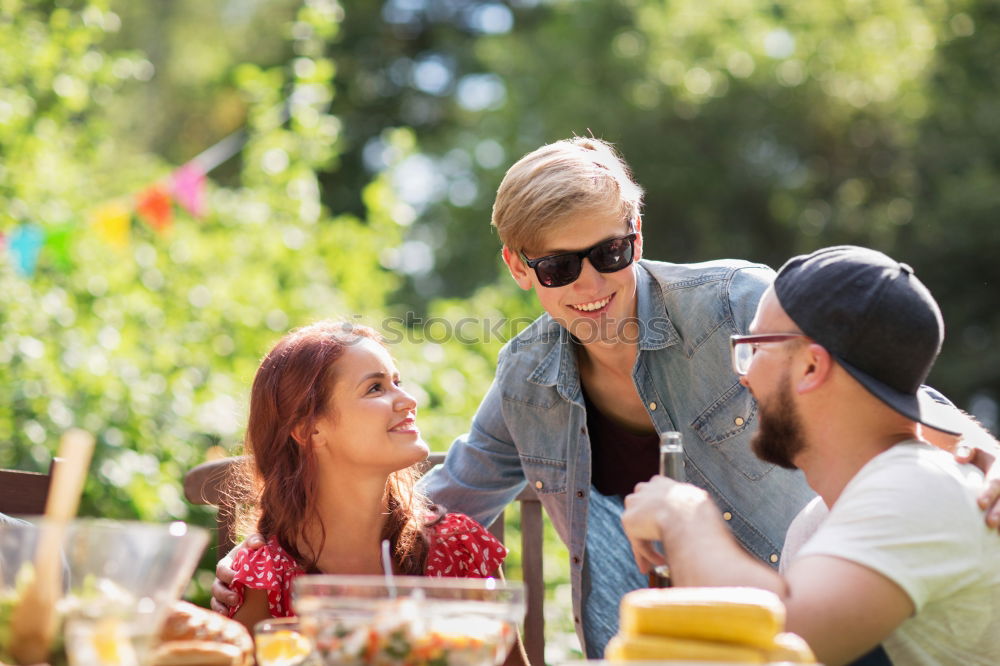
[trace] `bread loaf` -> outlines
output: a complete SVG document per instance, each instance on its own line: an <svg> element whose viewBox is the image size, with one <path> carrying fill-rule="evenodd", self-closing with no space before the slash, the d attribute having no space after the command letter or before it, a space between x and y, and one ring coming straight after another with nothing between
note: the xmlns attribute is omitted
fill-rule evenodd
<svg viewBox="0 0 1000 666"><path fill-rule="evenodd" d="M606 648L605 658L610 661L620 662L635 661L704 661L734 663L754 663L759 664L765 662L764 651L758 648L732 643L725 643L660 636L624 635L620 634L612 637Z"/></svg>
<svg viewBox="0 0 1000 666"><path fill-rule="evenodd" d="M774 593L761 589L745 587L679 587L673 588L636 590L625 595L621 604L621 631L627 635L667 636L708 641L715 641L769 648L773 645L775 636L783 629L785 618L784 606Z"/></svg>
<svg viewBox="0 0 1000 666"><path fill-rule="evenodd" d="M613 662L674 660L737 663L815 663L815 657L806 642L795 634L783 632L786 610L777 595L762 589L743 587L681 587L677 588L635 590L623 596L620 609L620 632L607 644L605 659Z"/></svg>
<svg viewBox="0 0 1000 666"><path fill-rule="evenodd" d="M775 637L774 645L767 653L768 660L774 662L799 663L816 663L816 657L809 646L801 636L788 632L782 632Z"/></svg>
<svg viewBox="0 0 1000 666"><path fill-rule="evenodd" d="M233 662L233 666L250 666L253 662L254 645L251 636L243 625L210 610L179 600L173 606L160 632L161 648L164 648L163 659L181 661L169 661L165 663L154 661L154 666L178 666L182 664L193 664L197 662L183 660L201 654L208 659L207 646L214 644L235 648L240 660ZM217 661L210 661L211 665L221 664L225 654L231 654L232 650L222 647L218 652ZM179 647L173 647L169 644L178 642L186 644ZM161 650L157 650L158 658Z"/></svg>
<svg viewBox="0 0 1000 666"><path fill-rule="evenodd" d="M242 666L245 664L243 652L234 645L212 641L184 640L164 642L154 650L152 661L153 666Z"/></svg>

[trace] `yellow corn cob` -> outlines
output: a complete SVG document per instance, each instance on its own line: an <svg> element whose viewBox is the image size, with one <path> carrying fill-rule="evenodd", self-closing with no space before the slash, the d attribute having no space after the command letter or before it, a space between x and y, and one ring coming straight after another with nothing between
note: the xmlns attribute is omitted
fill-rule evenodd
<svg viewBox="0 0 1000 666"><path fill-rule="evenodd" d="M816 663L815 655L804 639L798 635L790 632L785 632L777 635L774 640L774 647L766 653L768 661L775 662L801 663L812 664Z"/></svg>
<svg viewBox="0 0 1000 666"><path fill-rule="evenodd" d="M783 629L785 617L784 606L775 594L761 589L745 587L680 587L674 588L636 590L624 595L621 606L621 632L629 636L652 635L742 644L768 649L773 646L775 636Z"/></svg>
<svg viewBox="0 0 1000 666"><path fill-rule="evenodd" d="M764 652L757 648L735 644L657 636L635 636L618 634L609 641L605 653L605 659L612 662L681 660L735 663L753 663L760 664L765 662Z"/></svg>

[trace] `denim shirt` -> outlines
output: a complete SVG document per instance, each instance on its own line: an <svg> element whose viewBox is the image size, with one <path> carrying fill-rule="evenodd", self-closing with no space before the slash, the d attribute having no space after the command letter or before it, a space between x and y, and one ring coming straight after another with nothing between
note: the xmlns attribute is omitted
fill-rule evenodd
<svg viewBox="0 0 1000 666"><path fill-rule="evenodd" d="M488 526L528 482L536 491L554 527L569 550L575 627L588 657L601 658L607 640L617 631L619 599L628 590L646 586L646 577L639 573L620 523L621 497L604 497L591 487L591 451L574 341L569 332L544 313L500 351L496 377L474 418L471 431L455 440L442 467L427 475L421 485L434 502L468 515ZM750 553L776 567L787 525L813 495L800 472L790 472L758 460L748 443L755 426L756 404L731 369L729 335L746 332L760 297L774 276L766 266L733 260L684 265L645 261L634 264L637 281L638 355L631 375L657 433L676 429L683 434L687 480L709 492L737 538Z"/></svg>

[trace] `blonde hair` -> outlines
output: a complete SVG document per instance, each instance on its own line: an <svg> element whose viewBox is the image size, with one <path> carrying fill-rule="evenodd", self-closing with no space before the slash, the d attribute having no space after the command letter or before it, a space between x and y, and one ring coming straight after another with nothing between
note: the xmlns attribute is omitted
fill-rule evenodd
<svg viewBox="0 0 1000 666"><path fill-rule="evenodd" d="M491 221L504 245L516 252L537 246L543 235L572 215L584 209L600 212L621 213L623 222L634 220L640 212L643 190L632 178L629 167L609 143L595 138L576 137L543 146L524 156L509 169L499 187L493 209Z"/></svg>

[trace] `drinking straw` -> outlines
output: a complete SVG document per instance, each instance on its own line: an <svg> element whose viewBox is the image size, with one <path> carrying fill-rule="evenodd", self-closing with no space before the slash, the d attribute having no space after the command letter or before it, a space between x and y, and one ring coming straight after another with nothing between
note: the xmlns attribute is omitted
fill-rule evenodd
<svg viewBox="0 0 1000 666"><path fill-rule="evenodd" d="M388 592L391 600L396 598L396 591L392 569L392 562L390 554L390 543L388 539L384 539L381 543L382 564Z"/></svg>

